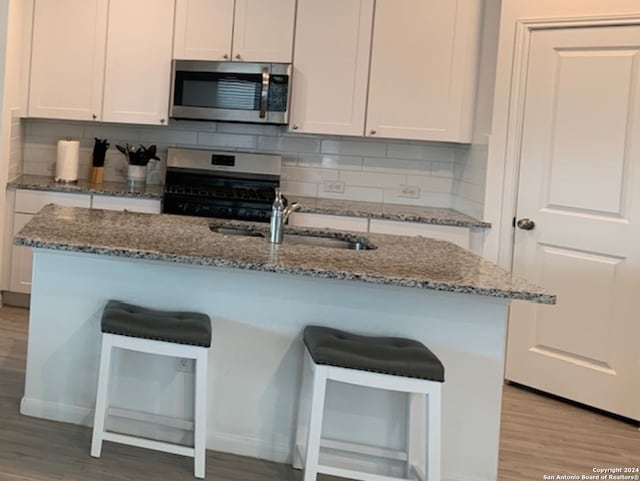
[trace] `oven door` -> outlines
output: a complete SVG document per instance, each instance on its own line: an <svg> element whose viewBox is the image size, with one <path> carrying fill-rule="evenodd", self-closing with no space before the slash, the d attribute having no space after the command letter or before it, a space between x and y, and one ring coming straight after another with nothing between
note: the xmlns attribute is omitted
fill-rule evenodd
<svg viewBox="0 0 640 481"><path fill-rule="evenodd" d="M171 118L280 124L286 124L288 120L288 105L290 74L291 68L290 64L269 64L237 62L185 61L175 60L173 65Z"/></svg>

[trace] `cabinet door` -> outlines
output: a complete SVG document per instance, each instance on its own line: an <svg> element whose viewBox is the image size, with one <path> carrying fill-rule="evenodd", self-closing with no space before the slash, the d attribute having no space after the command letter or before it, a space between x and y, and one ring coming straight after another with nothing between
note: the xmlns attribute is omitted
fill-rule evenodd
<svg viewBox="0 0 640 481"><path fill-rule="evenodd" d="M470 142L476 82L481 10L480 0L402 0L403 7L398 9L397 0L377 0L372 50L366 135L379 137L462 142Z"/></svg>
<svg viewBox="0 0 640 481"><path fill-rule="evenodd" d="M236 0L233 39L233 60L256 62L279 62L290 63L292 59L292 50L295 8L295 0Z"/></svg>
<svg viewBox="0 0 640 481"><path fill-rule="evenodd" d="M99 119L101 115L108 0L36 0L34 8L32 51L28 111L28 116L79 120Z"/></svg>
<svg viewBox="0 0 640 481"><path fill-rule="evenodd" d="M194 60L223 60L231 58L231 47L234 11L234 0L176 0L176 7L173 57L177 59Z"/></svg>
<svg viewBox="0 0 640 481"><path fill-rule="evenodd" d="M160 214L161 212L161 201L157 199L138 198L94 195L92 202L92 208L96 209L113 210L125 210L133 212Z"/></svg>
<svg viewBox="0 0 640 481"><path fill-rule="evenodd" d="M366 103L367 84L373 15L373 0L299 0L296 25L296 37L290 118L290 128L298 132L346 135L363 135Z"/></svg>
<svg viewBox="0 0 640 481"><path fill-rule="evenodd" d="M109 27L107 46L103 112L103 121L162 125L167 123L169 106L171 67L171 57L174 10L174 0L110 0L108 23Z"/></svg>
<svg viewBox="0 0 640 481"><path fill-rule="evenodd" d="M470 233L469 228L464 227L446 226L439 225L385 220L373 219L370 221L369 232L376 233L409 236L419 236L448 241L467 249L470 247Z"/></svg>
<svg viewBox="0 0 640 481"><path fill-rule="evenodd" d="M288 225L299 227L326 228L337 230L364 232L368 232L368 218L359 218L344 216L306 213L293 213L289 218Z"/></svg>
<svg viewBox="0 0 640 481"><path fill-rule="evenodd" d="M12 249L10 287L11 292L24 293L30 293L31 286L32 266L32 253L31 248L13 245ZM15 214L14 219L13 235L15 236L27 223L34 216L30 214Z"/></svg>

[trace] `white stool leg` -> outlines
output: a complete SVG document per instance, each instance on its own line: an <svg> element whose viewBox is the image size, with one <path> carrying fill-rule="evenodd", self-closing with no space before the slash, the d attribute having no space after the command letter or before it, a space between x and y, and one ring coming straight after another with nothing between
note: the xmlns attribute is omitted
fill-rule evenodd
<svg viewBox="0 0 640 481"><path fill-rule="evenodd" d="M407 479L411 479L412 467L416 465L424 465L425 461L419 452L418 437L422 435L423 430L418 428L422 425L426 426L427 420L424 413L425 401L425 396L421 393L408 392L406 406L406 437L405 446L407 457L405 468L405 475Z"/></svg>
<svg viewBox="0 0 640 481"><path fill-rule="evenodd" d="M205 477L206 439L207 425L207 364L208 360L207 355L207 349L201 348L198 353L195 362L195 405L194 428L194 476L201 479Z"/></svg>
<svg viewBox="0 0 640 481"><path fill-rule="evenodd" d="M326 366L316 364L313 375L311 408L306 447L304 474L303 481L316 481L318 469L321 436L327 378L327 370Z"/></svg>
<svg viewBox="0 0 640 481"><path fill-rule="evenodd" d="M427 465L426 469L428 481L441 481L441 383L434 383L427 396L428 419L427 436L427 449L426 453Z"/></svg>
<svg viewBox="0 0 640 481"><path fill-rule="evenodd" d="M91 456L98 458L101 456L105 419L108 401L108 390L112 352L112 334L102 333L102 339L101 356L99 370L98 384L95 408L91 450Z"/></svg>
<svg viewBox="0 0 640 481"><path fill-rule="evenodd" d="M297 418L296 430L293 451L293 461L292 465L294 469L302 469L304 462L301 449L306 447L305 439L308 432L308 427L307 422L309 421L311 400L313 395L311 391L311 367L308 353L305 351L303 361L302 376L299 394Z"/></svg>

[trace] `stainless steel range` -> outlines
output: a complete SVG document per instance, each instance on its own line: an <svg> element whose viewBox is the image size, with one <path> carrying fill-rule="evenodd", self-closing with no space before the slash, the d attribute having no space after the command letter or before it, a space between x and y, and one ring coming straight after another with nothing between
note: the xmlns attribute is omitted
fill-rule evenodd
<svg viewBox="0 0 640 481"><path fill-rule="evenodd" d="M168 148L167 170L163 200L163 213L242 220L269 222L272 204L275 197L275 189L280 183L281 156L271 155L204 150Z"/></svg>

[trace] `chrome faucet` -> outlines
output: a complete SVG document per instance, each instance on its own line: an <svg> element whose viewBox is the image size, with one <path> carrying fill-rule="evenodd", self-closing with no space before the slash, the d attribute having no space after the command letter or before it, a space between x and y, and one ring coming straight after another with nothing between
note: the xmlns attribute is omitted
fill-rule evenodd
<svg viewBox="0 0 640 481"><path fill-rule="evenodd" d="M297 203L285 206L285 201L279 188L275 188L275 198L273 203L270 224L270 242L276 244L282 243L283 237L283 228L289 216L292 212L300 210L303 207Z"/></svg>

